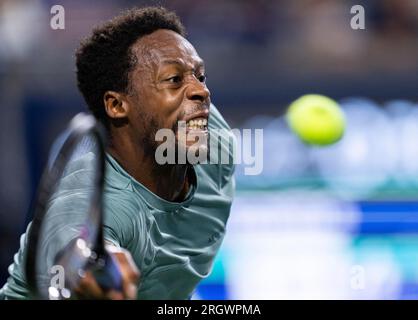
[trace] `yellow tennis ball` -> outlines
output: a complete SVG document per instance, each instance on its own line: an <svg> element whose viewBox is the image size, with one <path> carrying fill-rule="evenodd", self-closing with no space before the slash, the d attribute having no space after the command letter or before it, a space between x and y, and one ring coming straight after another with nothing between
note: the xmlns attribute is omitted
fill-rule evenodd
<svg viewBox="0 0 418 320"><path fill-rule="evenodd" d="M301 97L296 100L289 106L286 117L289 126L293 132L297 134L300 139L306 143L321 146L332 144L341 139L345 130L345 117L343 112L336 101L326 96L314 94L309 94Z"/></svg>

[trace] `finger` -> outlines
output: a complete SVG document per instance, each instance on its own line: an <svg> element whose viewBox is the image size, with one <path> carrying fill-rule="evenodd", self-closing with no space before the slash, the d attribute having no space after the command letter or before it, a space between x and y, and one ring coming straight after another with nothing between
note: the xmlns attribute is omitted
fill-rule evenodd
<svg viewBox="0 0 418 320"><path fill-rule="evenodd" d="M124 298L124 297L123 293L120 292L115 290L111 290L106 293L106 298L110 300L123 300Z"/></svg>
<svg viewBox="0 0 418 320"><path fill-rule="evenodd" d="M132 257L128 251L124 250L125 251L114 253L115 258L118 260L120 269L121 269L123 290L126 299L135 299L137 294L137 284L139 281L140 273L133 260Z"/></svg>
<svg viewBox="0 0 418 320"><path fill-rule="evenodd" d="M122 278L122 287L125 298L130 299L135 299L137 295L137 284L140 278L140 273L129 251L125 249L108 244L106 247L107 251L117 260L121 274Z"/></svg>
<svg viewBox="0 0 418 320"><path fill-rule="evenodd" d="M79 294L81 298L90 299L104 299L106 295L102 288L99 286L95 279L93 275L90 271L87 271L85 275L81 280L79 283L78 287L76 289L77 294Z"/></svg>
<svg viewBox="0 0 418 320"><path fill-rule="evenodd" d="M123 262L120 262L122 277L123 292L126 298L132 300L136 298L137 292L137 285L139 278L139 271L135 268L130 265L127 261ZM125 260L125 257L120 256L121 260Z"/></svg>
<svg viewBox="0 0 418 320"><path fill-rule="evenodd" d="M140 272L135 263L131 255L128 250L122 249L121 250L123 251L114 253L114 255L118 261L122 272L127 275L127 278L131 281L136 283L139 281L140 277Z"/></svg>

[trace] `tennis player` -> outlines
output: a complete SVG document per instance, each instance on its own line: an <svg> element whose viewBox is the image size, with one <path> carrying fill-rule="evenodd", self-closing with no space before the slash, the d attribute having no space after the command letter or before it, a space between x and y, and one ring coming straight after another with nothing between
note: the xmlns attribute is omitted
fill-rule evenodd
<svg viewBox="0 0 418 320"><path fill-rule="evenodd" d="M217 109L211 104L204 64L193 46L186 40L184 28L176 14L160 7L147 7L127 11L94 30L91 36L82 42L76 54L78 86L90 110L107 128L110 144L107 151L104 203L105 211L105 240L113 246L109 250L117 258L124 281L124 289L122 293L104 292L90 275L85 277L77 291L80 298L189 299L199 282L209 275L216 254L222 243L234 193L233 163L223 164L199 164L181 163L161 165L157 163L155 155L160 142L156 141L155 136L159 129L167 128L177 132L181 121L191 130L205 134L210 130L223 129L230 133L229 127ZM23 299L29 297L23 268L25 256L26 239L24 234L21 239L21 247L9 269L10 276L1 293L6 299ZM76 187L89 176L78 175L78 179L62 199L58 198L54 209L67 214L77 212L77 203L83 196L83 191ZM220 149L232 156L230 144L221 143ZM185 148L191 148L192 141Z"/></svg>

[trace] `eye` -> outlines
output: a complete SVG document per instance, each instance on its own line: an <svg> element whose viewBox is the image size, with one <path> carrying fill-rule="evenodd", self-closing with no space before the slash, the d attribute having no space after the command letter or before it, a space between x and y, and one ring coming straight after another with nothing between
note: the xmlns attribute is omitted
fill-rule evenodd
<svg viewBox="0 0 418 320"><path fill-rule="evenodd" d="M171 83L179 83L183 80L182 79L180 76L176 75L176 76L171 77L166 80L167 81Z"/></svg>
<svg viewBox="0 0 418 320"><path fill-rule="evenodd" d="M201 75L197 77L200 82L205 83L207 79L207 76L205 75Z"/></svg>

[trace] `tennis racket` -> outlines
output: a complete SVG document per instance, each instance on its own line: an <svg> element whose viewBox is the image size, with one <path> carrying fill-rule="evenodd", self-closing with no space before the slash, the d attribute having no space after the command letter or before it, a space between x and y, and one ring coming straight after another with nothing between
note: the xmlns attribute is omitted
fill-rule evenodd
<svg viewBox="0 0 418 320"><path fill-rule="evenodd" d="M105 133L101 125L90 115L80 113L72 119L66 132L62 137L58 147L51 155L51 161L43 173L38 188L36 198L32 205L33 219L29 230L25 271L29 289L33 298L55 300L76 298L75 290L87 271L91 271L99 285L105 290L112 289L122 291L122 278L113 256L109 255L105 249L103 235L103 218L102 201L105 167Z"/></svg>

